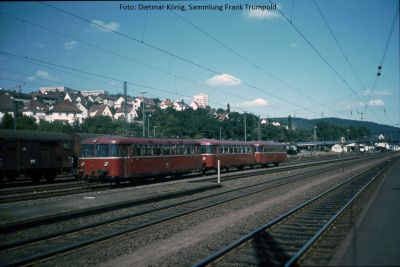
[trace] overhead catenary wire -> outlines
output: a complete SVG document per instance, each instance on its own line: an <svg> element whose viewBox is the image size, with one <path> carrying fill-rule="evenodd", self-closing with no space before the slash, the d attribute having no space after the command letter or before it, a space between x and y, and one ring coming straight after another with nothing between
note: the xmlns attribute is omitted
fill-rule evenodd
<svg viewBox="0 0 400 267"><path fill-rule="evenodd" d="M399 5L400 3L398 3L394 17L392 23L390 27L389 33L387 38L386 41L385 47L380 61L378 67L378 73L380 73L382 67L385 60L388 48L393 34L394 28L398 18L399 14ZM366 109L368 106L368 104L371 99L372 96L377 84L380 75L376 75L374 79L374 81L370 91L370 96L367 103L366 104Z"/></svg>
<svg viewBox="0 0 400 267"><path fill-rule="evenodd" d="M304 96L308 99L323 106L328 107L327 105L320 102L314 98L308 95L303 93L292 85L283 80L279 78L275 75L267 71L258 64L257 64L251 60L247 57L238 52L234 49L221 41L203 29L199 26L190 21L176 12L172 10L169 11L172 13L180 19L194 28L209 38L213 40L226 49L256 68L256 72L261 71L261 72L289 88L299 94ZM332 110L336 112L339 112L333 108L329 108Z"/></svg>
<svg viewBox="0 0 400 267"><path fill-rule="evenodd" d="M353 88L339 73L332 65L313 44L303 33L286 15L277 5L276 9L289 24L298 34L312 49L329 68L334 73L337 78L343 82L346 86L353 94L355 96L362 102L362 100L359 96L358 94ZM271 4L276 5L272 0L268 0Z"/></svg>
<svg viewBox="0 0 400 267"><path fill-rule="evenodd" d="M350 61L343 48L329 24L324 14L318 4L316 0L313 0L314 3L317 9L329 31L335 41L336 44L340 50L345 60L351 69L356 78L364 90L366 90L366 88L364 84L362 82L357 72Z"/></svg>
<svg viewBox="0 0 400 267"><path fill-rule="evenodd" d="M107 27L103 25L99 24L88 19L65 10L54 6L44 2L40 2L40 3L53 9L78 19L94 25L108 31L133 41L157 51L161 53L165 54L202 69L217 75L223 75L223 73L217 71L188 59L154 45L143 41L143 42L134 37L129 35ZM314 114L315 112L306 107L304 107L292 101L290 101L282 97L273 94L244 82L240 84L249 88L254 89L262 93L270 96L279 100L295 106L308 111L309 113ZM238 82L238 80L231 77L227 77L233 81Z"/></svg>

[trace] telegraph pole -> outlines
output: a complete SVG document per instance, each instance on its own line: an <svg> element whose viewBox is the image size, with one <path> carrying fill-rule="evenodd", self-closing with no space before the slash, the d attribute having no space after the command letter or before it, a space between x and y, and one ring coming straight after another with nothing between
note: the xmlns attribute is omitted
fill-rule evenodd
<svg viewBox="0 0 400 267"><path fill-rule="evenodd" d="M246 113L244 113L244 140L246 143L247 139L247 134L246 119Z"/></svg>
<svg viewBox="0 0 400 267"><path fill-rule="evenodd" d="M124 94L124 133L126 137L127 134L127 82L125 81L123 82Z"/></svg>
<svg viewBox="0 0 400 267"><path fill-rule="evenodd" d="M142 98L143 110L143 139L145 136L145 107L144 98L144 94L148 93L146 92L148 91L141 91L140 93L142 94Z"/></svg>

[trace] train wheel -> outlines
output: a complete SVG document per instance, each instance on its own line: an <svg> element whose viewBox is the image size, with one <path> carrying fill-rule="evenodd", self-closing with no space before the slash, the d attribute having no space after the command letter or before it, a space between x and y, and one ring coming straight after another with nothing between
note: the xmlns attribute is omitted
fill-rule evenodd
<svg viewBox="0 0 400 267"><path fill-rule="evenodd" d="M8 181L15 181L18 176L18 173L15 171L11 171L6 174Z"/></svg>
<svg viewBox="0 0 400 267"><path fill-rule="evenodd" d="M276 167L279 166L279 162L276 162L272 164Z"/></svg>
<svg viewBox="0 0 400 267"><path fill-rule="evenodd" d="M50 182L53 182L55 178L56 174L53 172L47 172L44 174L44 179L45 177L46 181Z"/></svg>
<svg viewBox="0 0 400 267"><path fill-rule="evenodd" d="M29 173L29 177L33 180L34 183L38 183L41 179L42 178L42 174L39 172L34 171L34 172Z"/></svg>

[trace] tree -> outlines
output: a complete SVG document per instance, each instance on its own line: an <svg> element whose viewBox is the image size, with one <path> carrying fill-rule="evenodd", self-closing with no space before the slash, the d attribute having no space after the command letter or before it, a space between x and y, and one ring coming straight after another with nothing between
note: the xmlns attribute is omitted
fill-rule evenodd
<svg viewBox="0 0 400 267"><path fill-rule="evenodd" d="M1 126L1 128L6 129L13 129L14 125L14 121L13 117L9 113L5 113L2 119Z"/></svg>
<svg viewBox="0 0 400 267"><path fill-rule="evenodd" d="M289 130L293 130L292 122L292 118L290 114L288 117L288 128Z"/></svg>
<svg viewBox="0 0 400 267"><path fill-rule="evenodd" d="M23 130L35 130L37 129L36 120L32 117L26 116L25 115L17 117L16 124L16 129Z"/></svg>

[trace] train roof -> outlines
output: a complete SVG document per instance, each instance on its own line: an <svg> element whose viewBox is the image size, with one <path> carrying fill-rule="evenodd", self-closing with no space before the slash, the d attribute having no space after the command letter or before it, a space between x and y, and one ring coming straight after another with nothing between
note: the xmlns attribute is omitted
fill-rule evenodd
<svg viewBox="0 0 400 267"><path fill-rule="evenodd" d="M148 138L136 138L132 137L112 136L101 136L99 137L89 138L82 141L82 144L91 144L95 143L99 144L100 143L104 144L107 143L130 144L134 143L137 144L160 144L165 145L170 144L174 145L183 144L195 144L199 143L192 139L170 139Z"/></svg>
<svg viewBox="0 0 400 267"><path fill-rule="evenodd" d="M249 145L249 142L241 141L222 140L208 139L198 139L200 140L196 140L201 144L212 145Z"/></svg>
<svg viewBox="0 0 400 267"><path fill-rule="evenodd" d="M60 132L48 132L32 130L18 130L4 129L0 129L0 139L19 140L35 140L48 141L63 140L68 141L72 140L72 135L70 135Z"/></svg>
<svg viewBox="0 0 400 267"><path fill-rule="evenodd" d="M273 141L250 141L252 142L248 142L255 146L266 146L270 145L279 146L285 146L285 144Z"/></svg>

